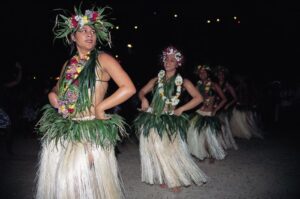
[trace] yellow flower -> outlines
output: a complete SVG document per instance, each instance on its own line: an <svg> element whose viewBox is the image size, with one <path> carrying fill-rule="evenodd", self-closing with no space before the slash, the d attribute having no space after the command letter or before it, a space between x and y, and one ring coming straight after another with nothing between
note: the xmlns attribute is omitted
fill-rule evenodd
<svg viewBox="0 0 300 199"><path fill-rule="evenodd" d="M76 71L79 73L81 72L82 68L83 67L77 67Z"/></svg>
<svg viewBox="0 0 300 199"><path fill-rule="evenodd" d="M71 109L75 109L75 104L72 104L68 105L68 108Z"/></svg>
<svg viewBox="0 0 300 199"><path fill-rule="evenodd" d="M65 105L63 105L59 107L60 111L60 112L64 112L66 109Z"/></svg>
<svg viewBox="0 0 300 199"><path fill-rule="evenodd" d="M87 16L83 16L83 18L82 16L83 24L87 24L89 21L88 22L88 17Z"/></svg>

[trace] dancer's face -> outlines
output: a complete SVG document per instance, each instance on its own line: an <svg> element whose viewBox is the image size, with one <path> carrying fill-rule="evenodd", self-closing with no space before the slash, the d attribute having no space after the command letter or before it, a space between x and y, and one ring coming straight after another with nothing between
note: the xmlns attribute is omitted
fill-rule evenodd
<svg viewBox="0 0 300 199"><path fill-rule="evenodd" d="M200 69L198 72L199 78L202 80L207 80L208 78L208 74L206 70L204 69Z"/></svg>
<svg viewBox="0 0 300 199"><path fill-rule="evenodd" d="M175 54L171 54L167 55L165 60L164 61L164 67L166 71L169 71L176 70L178 66L178 62L175 57Z"/></svg>
<svg viewBox="0 0 300 199"><path fill-rule="evenodd" d="M94 29L87 25L85 25L77 31L76 32L72 37L73 40L76 44L77 48L79 48L83 50L90 51L94 49L96 45L96 32Z"/></svg>

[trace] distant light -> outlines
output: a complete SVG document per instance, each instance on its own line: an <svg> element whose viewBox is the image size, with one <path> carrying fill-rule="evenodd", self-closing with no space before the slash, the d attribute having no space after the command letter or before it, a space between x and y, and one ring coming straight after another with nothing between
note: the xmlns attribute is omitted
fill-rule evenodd
<svg viewBox="0 0 300 199"><path fill-rule="evenodd" d="M120 57L118 56L120 55L115 55L116 58Z"/></svg>
<svg viewBox="0 0 300 199"><path fill-rule="evenodd" d="M235 15L234 17L233 17L235 21L237 18Z"/></svg>
<svg viewBox="0 0 300 199"><path fill-rule="evenodd" d="M132 44L127 44L128 49L129 48L132 48L133 47Z"/></svg>
<svg viewBox="0 0 300 199"><path fill-rule="evenodd" d="M119 26L116 26L117 31L119 28Z"/></svg>
<svg viewBox="0 0 300 199"><path fill-rule="evenodd" d="M34 76L33 79L36 79L36 76Z"/></svg>
<svg viewBox="0 0 300 199"><path fill-rule="evenodd" d="M218 18L215 20L218 22L220 22L220 19Z"/></svg>
<svg viewBox="0 0 300 199"><path fill-rule="evenodd" d="M55 80L59 80L61 78L59 76L55 78Z"/></svg>
<svg viewBox="0 0 300 199"><path fill-rule="evenodd" d="M209 20L207 20L208 25L210 23L212 22Z"/></svg>
<svg viewBox="0 0 300 199"><path fill-rule="evenodd" d="M240 24L241 23L240 20L236 23Z"/></svg>
<svg viewBox="0 0 300 199"><path fill-rule="evenodd" d="M174 14L174 17L177 18L179 16L176 14Z"/></svg>
<svg viewBox="0 0 300 199"><path fill-rule="evenodd" d="M134 26L134 29L138 29L138 26Z"/></svg>

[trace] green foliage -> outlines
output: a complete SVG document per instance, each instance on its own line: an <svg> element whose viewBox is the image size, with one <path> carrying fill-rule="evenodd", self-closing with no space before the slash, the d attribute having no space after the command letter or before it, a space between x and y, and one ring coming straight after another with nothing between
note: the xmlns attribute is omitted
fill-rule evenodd
<svg viewBox="0 0 300 199"><path fill-rule="evenodd" d="M145 112L141 112L138 116L134 121L134 127L135 131L138 136L141 132L146 137L149 135L150 129L154 128L161 138L162 138L165 132L168 136L170 140L175 137L176 137L177 133L179 133L182 139L186 141L186 133L188 129L189 120L187 115L183 114L180 116L165 114L156 115L151 113Z"/></svg>
<svg viewBox="0 0 300 199"><path fill-rule="evenodd" d="M191 114L190 119L191 117L191 124L195 127L193 128L197 129L198 133L201 133L205 128L210 127L215 134L220 133L221 131L221 123L218 117L212 116L203 116L197 113L193 113L195 114Z"/></svg>
<svg viewBox="0 0 300 199"><path fill-rule="evenodd" d="M81 121L77 121L63 118L51 105L48 104L43 107L43 115L37 124L36 127L39 133L43 135L43 139L49 142L53 140L57 143L57 142L65 140L75 142L90 142L94 144L99 145L103 147L108 147L112 145L115 145L117 141L121 139L121 137L126 136L125 127L126 124L121 116L115 114L111 115L111 119L107 120L99 120L97 119Z"/></svg>

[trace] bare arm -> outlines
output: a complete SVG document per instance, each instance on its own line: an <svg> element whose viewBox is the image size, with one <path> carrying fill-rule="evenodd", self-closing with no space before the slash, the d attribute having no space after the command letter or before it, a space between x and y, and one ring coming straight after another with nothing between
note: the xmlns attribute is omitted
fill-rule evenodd
<svg viewBox="0 0 300 199"><path fill-rule="evenodd" d="M141 101L141 110L146 111L148 109L149 105L149 103L146 97L144 96L150 92L151 92L154 87L157 80L157 78L154 78L152 79L139 91L138 96Z"/></svg>
<svg viewBox="0 0 300 199"><path fill-rule="evenodd" d="M229 102L226 104L225 109L227 109L231 106L237 102L237 96L235 91L233 87L228 83L226 84L227 86L227 88L233 99Z"/></svg>
<svg viewBox="0 0 300 199"><path fill-rule="evenodd" d="M123 70L118 61L108 54L103 53L98 56L99 63L100 62L103 69L114 81L117 84L118 88L114 93L105 99L100 103L96 105L96 117L99 119L106 119L104 111L122 103L128 99L133 95L135 94L136 90L134 85L130 78L124 70Z"/></svg>
<svg viewBox="0 0 300 199"><path fill-rule="evenodd" d="M222 90L218 84L216 83L214 83L214 89L216 93L217 93L221 100L221 101L214 110L213 113L213 115L216 115L214 114L218 112L216 111L218 111L226 104L227 100L227 99L224 94Z"/></svg>
<svg viewBox="0 0 300 199"><path fill-rule="evenodd" d="M176 115L180 115L185 111L189 110L195 107L200 104L203 100L203 98L197 89L191 82L190 80L186 79L184 79L183 85L184 87L192 98L190 101L180 107L178 107L175 111L174 109L174 114Z"/></svg>

